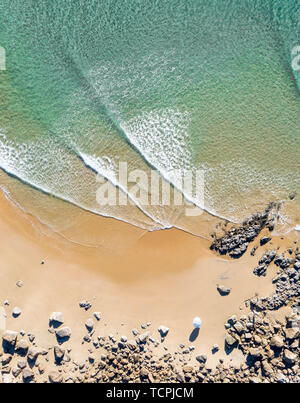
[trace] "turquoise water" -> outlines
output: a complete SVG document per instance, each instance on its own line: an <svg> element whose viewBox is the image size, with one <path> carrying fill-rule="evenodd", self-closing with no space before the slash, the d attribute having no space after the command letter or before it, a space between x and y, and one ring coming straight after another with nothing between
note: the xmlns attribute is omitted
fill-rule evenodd
<svg viewBox="0 0 300 403"><path fill-rule="evenodd" d="M247 0L241 1L219 0L84 0L0 0L0 46L5 47L7 70L0 73L0 167L21 180L25 186L30 185L46 193L98 214L114 217L148 229L161 228L176 225L186 229L180 208L173 206L146 206L131 196L133 205L125 207L99 206L95 197L97 189L96 172L118 186L117 169L120 161L127 161L130 169L141 169L149 174L152 168L200 207L215 215L238 221L248 213L264 207L270 200L287 199L291 192L300 190L299 174L300 164L300 73L292 70L292 49L300 43L300 6L297 0ZM194 171L202 169L205 175L205 199L197 200L183 188L173 170ZM283 214L282 220L290 229L299 218L299 195Z"/></svg>

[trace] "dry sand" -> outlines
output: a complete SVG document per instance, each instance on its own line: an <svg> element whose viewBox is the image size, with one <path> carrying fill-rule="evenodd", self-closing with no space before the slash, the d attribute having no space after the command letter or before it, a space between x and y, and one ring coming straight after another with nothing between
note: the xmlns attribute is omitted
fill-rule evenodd
<svg viewBox="0 0 300 403"><path fill-rule="evenodd" d="M69 242L51 231L11 203L4 194L0 191L0 232L1 236L0 283L0 307L9 299L10 305L5 308L7 316L6 329L34 333L39 346L47 348L55 345L55 336L48 332L48 320L53 311L63 312L66 326L72 328L72 336L68 345L73 349L72 356L82 360L86 355L87 345L81 345L82 338L87 333L83 323L96 311L100 311L103 317L96 325L96 335L124 335L132 339L131 329L137 328L141 331L141 325L151 321L150 331L154 338L158 338L158 325L166 325L171 329L163 345L173 352L179 349L179 344L195 347L195 355L206 353L211 364L215 364L220 357L226 360L239 360L239 353L226 357L224 349L225 322L233 314L241 315L246 308L243 302L257 294L261 296L267 295L274 289L270 281L276 272L271 267L266 278L260 278L252 274L258 260L247 253L241 259L233 260L219 257L209 250L209 242L175 229L146 233L134 227L112 219L102 218L102 236L108 240L112 232L118 241L113 248L101 247L97 248L85 247ZM203 324L196 340L190 340L194 316L201 316ZM216 289L218 283L233 288L229 296L221 297ZM79 302L84 299L92 302L92 308L87 312L79 308ZM90 220L77 227L74 231L93 230ZM16 319L12 317L12 309L16 306L20 307L23 313ZM211 349L216 342L220 347L220 352L212 356ZM281 244L286 248L290 241L282 239ZM16 286L18 279L25 283L21 288ZM99 217L96 229L99 233ZM259 253L270 247L266 245Z"/></svg>

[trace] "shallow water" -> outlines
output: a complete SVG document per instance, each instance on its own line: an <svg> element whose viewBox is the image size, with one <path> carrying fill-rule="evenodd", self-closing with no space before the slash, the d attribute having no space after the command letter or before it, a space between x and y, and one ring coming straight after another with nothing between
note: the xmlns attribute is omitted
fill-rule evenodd
<svg viewBox="0 0 300 403"><path fill-rule="evenodd" d="M235 221L241 220L245 215L265 207L270 200L287 200L289 194L300 189L299 175L300 161L300 73L292 69L292 49L300 43L300 5L296 0L256 0L237 2L226 0L174 0L170 1L140 0L88 0L54 0L50 1L0 0L0 45L6 49L6 71L0 71L0 165L2 169L20 179L23 183L97 214L114 217L149 230L175 226L199 234L203 233L198 217L194 221L184 216L184 209L178 206L146 205L131 195L131 206L100 206L96 199L97 187L96 172L116 186L120 186L117 173L120 161L127 161L129 170L140 169L151 175L152 168L200 207L215 215ZM174 170L194 173L201 168L205 177L204 200L195 197L190 190L184 189ZM282 209L281 230L285 233L300 221L299 195ZM33 200L30 211L41 215L41 206ZM26 204L23 193L18 190L19 203Z"/></svg>

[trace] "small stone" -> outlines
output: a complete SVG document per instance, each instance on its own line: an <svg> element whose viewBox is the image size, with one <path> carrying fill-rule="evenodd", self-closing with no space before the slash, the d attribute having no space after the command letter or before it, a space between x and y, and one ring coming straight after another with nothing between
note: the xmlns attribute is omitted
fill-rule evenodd
<svg viewBox="0 0 300 403"><path fill-rule="evenodd" d="M225 341L226 345L230 348L234 346L237 342L237 340L230 335L228 334L226 334L225 339Z"/></svg>
<svg viewBox="0 0 300 403"><path fill-rule="evenodd" d="M262 246L269 242L272 238L267 236L265 236L261 238L260 241L260 245Z"/></svg>
<svg viewBox="0 0 300 403"><path fill-rule="evenodd" d="M218 351L219 351L219 347L218 344L214 344L212 348L212 350L214 353Z"/></svg>
<svg viewBox="0 0 300 403"><path fill-rule="evenodd" d="M161 325L158 329L159 334L160 332L161 337L166 337L169 331L169 328L163 325Z"/></svg>
<svg viewBox="0 0 300 403"><path fill-rule="evenodd" d="M1 358L1 362L3 366L8 365L11 361L13 356L10 354L3 354L3 356Z"/></svg>
<svg viewBox="0 0 300 403"><path fill-rule="evenodd" d="M293 340L297 338L298 338L299 334L299 329L295 327L291 327L293 328L289 328L285 329L285 335L288 340Z"/></svg>
<svg viewBox="0 0 300 403"><path fill-rule="evenodd" d="M32 370L27 368L25 369L24 369L22 373L23 381L26 383L31 382L34 378L34 374Z"/></svg>
<svg viewBox="0 0 300 403"><path fill-rule="evenodd" d="M6 331L2 337L3 341L7 344L12 347L14 347L16 343L18 335L18 333L13 331Z"/></svg>
<svg viewBox="0 0 300 403"><path fill-rule="evenodd" d="M64 323L64 317L62 312L53 312L51 315L49 320L51 324L60 326L61 325Z"/></svg>
<svg viewBox="0 0 300 403"><path fill-rule="evenodd" d="M147 340L149 338L150 332L148 331L138 336L138 341L140 344L144 344Z"/></svg>
<svg viewBox="0 0 300 403"><path fill-rule="evenodd" d="M55 361L60 362L63 358L65 354L65 350L61 349L60 347L56 345L54 348Z"/></svg>
<svg viewBox="0 0 300 403"><path fill-rule="evenodd" d="M94 327L94 323L93 319L89 318L86 322L85 325L88 331L90 332L92 331Z"/></svg>
<svg viewBox="0 0 300 403"><path fill-rule="evenodd" d="M30 347L29 351L28 352L28 359L31 361L36 361L37 357L39 356L40 352L37 348L33 347Z"/></svg>
<svg viewBox="0 0 300 403"><path fill-rule="evenodd" d="M282 338L280 336L276 335L272 337L270 341L270 346L273 348L280 349L284 346L284 342Z"/></svg>
<svg viewBox="0 0 300 403"><path fill-rule="evenodd" d="M12 316L16 318L20 316L22 312L20 308L19 307L15 307L13 310L12 315L14 315Z"/></svg>
<svg viewBox="0 0 300 403"><path fill-rule="evenodd" d="M99 320L100 322L101 317L101 313L99 312L94 312L94 316L98 322Z"/></svg>
<svg viewBox="0 0 300 403"><path fill-rule="evenodd" d="M198 356L197 355L196 360L199 362L205 364L207 360L207 356L206 354L202 354Z"/></svg>
<svg viewBox="0 0 300 403"><path fill-rule="evenodd" d="M60 339L69 339L71 336L71 329L68 327L62 327L62 328L56 331L56 336Z"/></svg>
<svg viewBox="0 0 300 403"><path fill-rule="evenodd" d="M231 290L232 289L223 285L219 285L218 284L217 289L221 296L225 296L230 294Z"/></svg>
<svg viewBox="0 0 300 403"><path fill-rule="evenodd" d="M284 349L283 360L286 364L290 366L294 364L295 363L297 359L297 355L290 351L286 349L285 351Z"/></svg>
<svg viewBox="0 0 300 403"><path fill-rule="evenodd" d="M63 382L63 378L61 374L60 373L56 371L53 371L49 373L49 379L51 383L61 383Z"/></svg>
<svg viewBox="0 0 300 403"><path fill-rule="evenodd" d="M17 287L21 288L23 286L23 282L24 281L20 280L19 281L18 280L16 284L17 286Z"/></svg>
<svg viewBox="0 0 300 403"><path fill-rule="evenodd" d="M82 300L79 304L80 308L82 308L86 310L86 311L90 309L92 305L87 301L85 299L83 302Z"/></svg>
<svg viewBox="0 0 300 403"><path fill-rule="evenodd" d="M120 338L121 342L126 343L127 341L127 337L125 336L121 336L121 340Z"/></svg>
<svg viewBox="0 0 300 403"><path fill-rule="evenodd" d="M17 351L21 351L23 353L27 353L28 349L29 349L29 345L27 341L24 339L22 339L17 343L16 348Z"/></svg>
<svg viewBox="0 0 300 403"><path fill-rule="evenodd" d="M249 354L252 359L256 360L260 360L262 357L262 352L260 348L250 348L249 350Z"/></svg>
<svg viewBox="0 0 300 403"><path fill-rule="evenodd" d="M238 316L234 315L232 316L228 319L228 323L231 325L234 325L237 321L237 317Z"/></svg>

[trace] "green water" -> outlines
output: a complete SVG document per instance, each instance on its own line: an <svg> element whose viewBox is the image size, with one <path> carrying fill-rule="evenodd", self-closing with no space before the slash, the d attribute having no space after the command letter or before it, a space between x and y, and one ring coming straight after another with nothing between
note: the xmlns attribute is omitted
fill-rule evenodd
<svg viewBox="0 0 300 403"><path fill-rule="evenodd" d="M0 45L6 49L6 71L0 71L0 167L23 182L47 193L99 214L115 217L149 229L178 225L179 209L174 207L140 205L137 200L132 207L98 206L95 197L97 186L95 171L118 186L116 174L119 161L127 161L130 169L141 169L149 173L152 167L181 191L181 184L172 173L178 169L196 171L203 168L205 175L205 199L197 204L209 212L233 220L240 220L248 212L264 207L271 200L286 199L291 192L300 190L299 174L300 164L300 72L293 71L291 50L300 43L300 6L297 0L247 0L241 1L219 0L97 0L0 0ZM292 205L283 213L282 220L290 229L300 217L299 210L300 201L297 195ZM184 193L189 200L193 196Z"/></svg>

